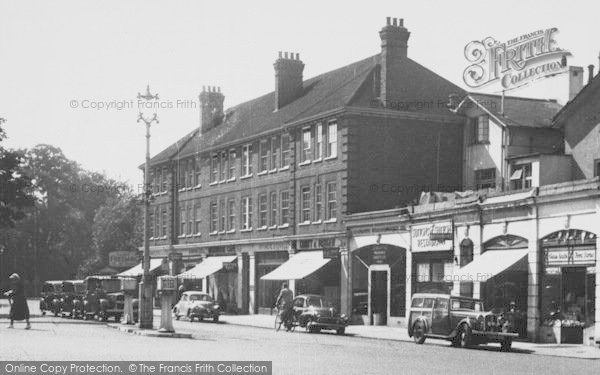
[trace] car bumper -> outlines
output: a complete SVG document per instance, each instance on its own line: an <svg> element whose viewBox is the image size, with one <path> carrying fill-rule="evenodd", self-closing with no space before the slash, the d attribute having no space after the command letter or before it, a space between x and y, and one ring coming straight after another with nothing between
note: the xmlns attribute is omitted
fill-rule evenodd
<svg viewBox="0 0 600 375"><path fill-rule="evenodd" d="M507 339L513 339L519 337L518 333L498 332L492 332L473 330L472 333L473 335L485 337L490 341L497 341L499 342L504 341Z"/></svg>
<svg viewBox="0 0 600 375"><path fill-rule="evenodd" d="M213 311L201 310L203 311L194 311L190 312L190 317L197 318L211 318L218 317L220 313Z"/></svg>

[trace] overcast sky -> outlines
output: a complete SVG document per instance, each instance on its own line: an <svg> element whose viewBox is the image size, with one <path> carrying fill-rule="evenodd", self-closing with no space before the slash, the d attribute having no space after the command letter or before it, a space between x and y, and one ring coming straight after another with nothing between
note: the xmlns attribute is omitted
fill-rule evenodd
<svg viewBox="0 0 600 375"><path fill-rule="evenodd" d="M120 102L132 100L149 82L153 92L158 92L161 100L172 103L174 108L158 109L160 124L152 127L151 154L155 154L197 126L199 115L196 101L203 84L220 86L225 96L225 106L229 107L274 90L273 63L279 50L298 52L305 64L304 77L308 78L378 53L380 49L379 32L387 16L403 18L411 34L408 53L411 58L464 88L462 74L468 64L463 54L466 43L490 36L505 41L536 30L557 27L561 32L555 37L560 47L571 51L570 65L598 65L599 2L569 1L392 1L330 2L321 1L177 1L2 1L0 5L0 116L8 120L4 126L9 136L9 147L31 147L41 142L61 147L66 155L86 168L99 171L137 185L142 179L137 167L145 158L144 127L137 123L137 104L121 110L82 108L96 102ZM510 95L552 96L553 89L567 90L557 79Z"/></svg>

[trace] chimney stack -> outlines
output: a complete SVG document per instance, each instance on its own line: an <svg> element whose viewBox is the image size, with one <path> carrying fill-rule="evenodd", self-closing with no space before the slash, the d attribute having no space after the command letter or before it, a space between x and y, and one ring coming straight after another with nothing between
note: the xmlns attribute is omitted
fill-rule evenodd
<svg viewBox="0 0 600 375"><path fill-rule="evenodd" d="M397 87L398 83L394 84L392 79L396 73L401 67L403 62L407 57L407 42L411 33L404 27L403 19L387 17L386 24L379 33L381 40L381 90L380 99L383 101L384 105L395 97L394 86Z"/></svg>
<svg viewBox="0 0 600 375"><path fill-rule="evenodd" d="M200 108L200 133L202 134L219 125L223 119L224 113L223 102L224 104L224 96L221 92L221 88L212 86L203 86L202 91L199 96Z"/></svg>
<svg viewBox="0 0 600 375"><path fill-rule="evenodd" d="M595 65L592 64L588 65L588 84L591 83L592 80L594 76L594 66Z"/></svg>
<svg viewBox="0 0 600 375"><path fill-rule="evenodd" d="M583 67L575 66L569 66L569 83L568 81L569 88L568 101L570 101L580 92L583 87L583 77L584 71Z"/></svg>
<svg viewBox="0 0 600 375"><path fill-rule="evenodd" d="M277 59L274 64L275 74L275 110L278 110L295 100L302 94L303 88L303 71L304 65L300 59L299 53L287 52L284 54L280 51Z"/></svg>

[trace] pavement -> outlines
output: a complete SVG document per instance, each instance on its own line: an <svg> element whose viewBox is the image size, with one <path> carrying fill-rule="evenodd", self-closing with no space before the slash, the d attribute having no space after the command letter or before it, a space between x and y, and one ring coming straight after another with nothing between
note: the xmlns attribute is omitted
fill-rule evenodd
<svg viewBox="0 0 600 375"><path fill-rule="evenodd" d="M547 356L599 360L600 356L600 349L590 346L567 344L545 344L517 341L513 343L513 351L530 354ZM413 339L407 336L406 328L399 327L379 326L351 325L346 328L346 336L364 339L412 343ZM274 324L274 316L258 314L254 315L222 315L219 323L235 326L242 326L257 329L266 329L273 330ZM185 332L193 323L183 320L175 323L177 334L171 336L189 338L193 331ZM141 333L133 326L120 327L117 323L108 325L126 332L148 335L153 334ZM39 317L38 300L29 300L30 311L32 318ZM8 304L6 300L0 299L0 318L6 319L8 315ZM434 343L438 345L450 345L444 340L427 339L427 342ZM160 310L154 310L155 317L154 321L156 326L160 321ZM488 347L496 348L499 344L489 344Z"/></svg>

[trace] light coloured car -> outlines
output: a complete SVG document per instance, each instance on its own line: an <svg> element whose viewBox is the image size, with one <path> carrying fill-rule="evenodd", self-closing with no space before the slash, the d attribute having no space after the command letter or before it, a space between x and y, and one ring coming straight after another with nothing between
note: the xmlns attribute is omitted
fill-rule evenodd
<svg viewBox="0 0 600 375"><path fill-rule="evenodd" d="M173 308L173 313L176 320L178 320L185 315L192 323L196 319L201 322L204 319L211 319L215 322L218 322L220 313L219 306L209 294L197 291L188 291L183 293L178 303Z"/></svg>

